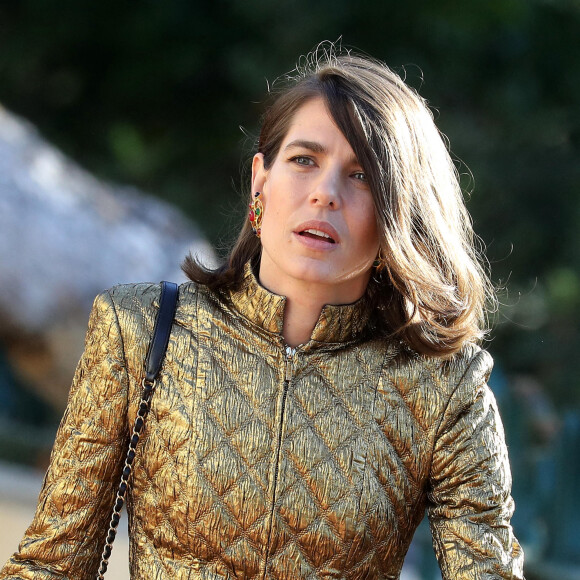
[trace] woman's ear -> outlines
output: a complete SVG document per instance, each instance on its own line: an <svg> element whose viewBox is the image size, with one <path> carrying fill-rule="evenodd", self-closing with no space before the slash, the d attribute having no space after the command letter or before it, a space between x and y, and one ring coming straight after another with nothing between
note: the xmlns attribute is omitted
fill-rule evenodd
<svg viewBox="0 0 580 580"><path fill-rule="evenodd" d="M261 192L263 191L267 176L267 171L264 166L264 155L261 153L256 153L253 158L252 165L252 192L253 194L258 191Z"/></svg>

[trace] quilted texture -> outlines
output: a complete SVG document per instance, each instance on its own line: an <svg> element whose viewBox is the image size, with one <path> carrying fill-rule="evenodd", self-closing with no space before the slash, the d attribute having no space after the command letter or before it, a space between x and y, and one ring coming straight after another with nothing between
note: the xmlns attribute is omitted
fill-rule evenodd
<svg viewBox="0 0 580 580"><path fill-rule="evenodd" d="M131 577L137 579L397 579L415 529L428 508L436 552L445 579L522 578L522 552L508 523L513 510L510 473L500 419L486 380L492 364L489 355L473 346L449 362L406 354L398 344L363 337L369 314L363 304L324 307L310 342L288 353L281 336L285 299L260 288L249 269L243 287L230 296L217 295L191 283L182 285L169 347L144 434L140 440L128 502L131 542ZM128 427L135 417L145 354L159 297L158 285L130 285L115 288L97 298L90 320L85 352L76 373L66 414L60 427L34 521L0 578L94 578L123 456Z"/></svg>

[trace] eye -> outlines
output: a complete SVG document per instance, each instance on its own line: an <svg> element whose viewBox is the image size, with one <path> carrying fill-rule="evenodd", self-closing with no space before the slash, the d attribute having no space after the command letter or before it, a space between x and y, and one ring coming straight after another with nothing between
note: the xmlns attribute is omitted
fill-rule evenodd
<svg viewBox="0 0 580 580"><path fill-rule="evenodd" d="M307 166L314 165L314 161L309 157L305 156L295 156L289 160L299 165Z"/></svg>
<svg viewBox="0 0 580 580"><path fill-rule="evenodd" d="M351 176L356 179L365 182L367 182L367 178L364 172L356 172Z"/></svg>

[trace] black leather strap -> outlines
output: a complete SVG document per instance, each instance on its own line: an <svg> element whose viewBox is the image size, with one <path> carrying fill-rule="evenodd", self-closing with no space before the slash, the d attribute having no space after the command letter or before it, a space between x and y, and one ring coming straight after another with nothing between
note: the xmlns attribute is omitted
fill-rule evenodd
<svg viewBox="0 0 580 580"><path fill-rule="evenodd" d="M148 352L145 363L146 374L144 381L141 399L132 431L129 436L128 450L126 455L105 541L96 580L104 580L118 527L134 459L141 432L144 426L154 388L154 382L160 370L168 344L171 328L175 313L178 294L178 285L168 282L161 282L161 290L160 303Z"/></svg>
<svg viewBox="0 0 580 580"><path fill-rule="evenodd" d="M176 307L178 292L178 287L175 283L163 281L161 284L161 291L159 311L156 320L152 339L149 348L145 363L145 369L146 373L145 378L145 382L153 382L159 373L168 344L171 329Z"/></svg>

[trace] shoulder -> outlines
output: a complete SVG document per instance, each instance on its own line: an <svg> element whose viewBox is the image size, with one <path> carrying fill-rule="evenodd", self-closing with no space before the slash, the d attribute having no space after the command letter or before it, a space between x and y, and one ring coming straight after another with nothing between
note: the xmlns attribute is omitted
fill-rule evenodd
<svg viewBox="0 0 580 580"><path fill-rule="evenodd" d="M121 328L134 331L144 328L152 328L159 306L161 291L161 283L133 283L117 285L101 292L95 299L93 307L93 316L100 313L114 316ZM179 286L176 318L187 315L183 313L189 311L194 303L198 288L194 282L185 282Z"/></svg>
<svg viewBox="0 0 580 580"><path fill-rule="evenodd" d="M458 353L448 360L444 361L443 366L448 368L452 384L456 389L462 385L470 385L474 386L486 383L493 368L493 360L490 354L485 350L474 344L468 344Z"/></svg>
<svg viewBox="0 0 580 580"><path fill-rule="evenodd" d="M488 352L475 345L469 345L449 361L449 374L450 378L446 400L438 431L445 432L463 416L470 416L473 429L480 418L488 415L491 409L497 415L497 409L494 396L488 385L488 381L493 367L493 359Z"/></svg>
<svg viewBox="0 0 580 580"><path fill-rule="evenodd" d="M161 283L134 283L114 286L100 293L95 299L89 322L85 344L95 343L100 345L100 350L108 350L117 344L123 352L124 363L128 369L136 369L140 372L152 337L161 297ZM178 300L172 331L175 337L194 328L193 320L196 315L196 285L192 281L179 285Z"/></svg>
<svg viewBox="0 0 580 580"><path fill-rule="evenodd" d="M476 382L487 379L493 366L493 360L490 354L477 345L471 343L463 347L461 351L447 358L423 355L408 349L403 345L394 346L391 342L386 348L387 356L387 371L390 366L393 370L411 372L418 376L429 376L438 382L445 383L452 391L462 382Z"/></svg>
<svg viewBox="0 0 580 580"><path fill-rule="evenodd" d="M487 382L493 366L492 356L475 344L468 344L461 351L449 358L431 357L408 350L403 346L387 348L386 363L383 368L383 376L398 389L403 397L418 397L420 392L425 397L438 402L436 406L445 407L454 396L459 394L463 397L468 397Z"/></svg>
<svg viewBox="0 0 580 580"><path fill-rule="evenodd" d="M133 283L129 284L120 284L106 290L97 297L109 297L116 307L129 309L158 307L161 290L161 283ZM186 301L197 292L197 284L193 282L184 282L179 287L179 301Z"/></svg>

